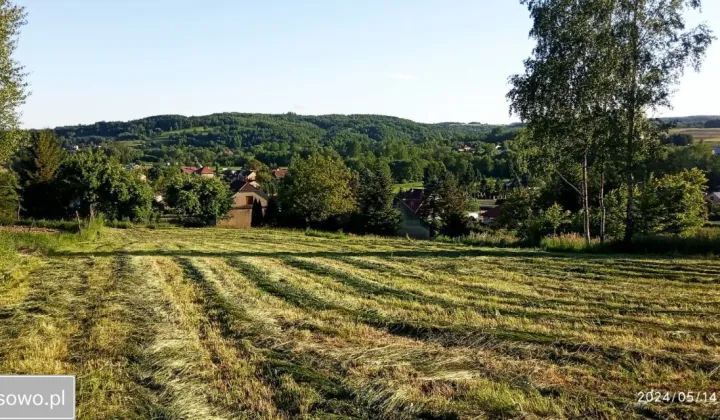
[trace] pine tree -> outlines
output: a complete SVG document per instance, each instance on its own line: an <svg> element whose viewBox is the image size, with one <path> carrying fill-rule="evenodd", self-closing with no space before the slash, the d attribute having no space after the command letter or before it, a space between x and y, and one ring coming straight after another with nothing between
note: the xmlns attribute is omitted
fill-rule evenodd
<svg viewBox="0 0 720 420"><path fill-rule="evenodd" d="M271 196L268 200L268 204L265 213L264 221L266 226L274 227L279 225L280 219L280 211L279 204L277 196Z"/></svg>
<svg viewBox="0 0 720 420"><path fill-rule="evenodd" d="M361 171L359 184L357 190L357 196L358 208L351 229L359 233L382 235L395 235L400 227L401 217L399 212L394 206L394 195L392 187L392 180L390 170L387 164L376 164Z"/></svg>
<svg viewBox="0 0 720 420"><path fill-rule="evenodd" d="M31 134L31 144L30 151L31 155L29 160L24 166L24 173L29 183L35 184L48 182L53 179L64 158L64 152L57 138L52 130L43 130Z"/></svg>
<svg viewBox="0 0 720 420"><path fill-rule="evenodd" d="M251 227L259 227L264 226L264 218L261 201L257 200L254 200L252 209L251 218Z"/></svg>

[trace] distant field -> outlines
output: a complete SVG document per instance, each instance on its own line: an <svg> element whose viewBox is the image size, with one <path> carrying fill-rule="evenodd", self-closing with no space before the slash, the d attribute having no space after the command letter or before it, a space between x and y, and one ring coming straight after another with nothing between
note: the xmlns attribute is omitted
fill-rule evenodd
<svg viewBox="0 0 720 420"><path fill-rule="evenodd" d="M720 129L716 128L712 129L690 128L680 128L671 130L671 134L688 134L692 135L695 141L703 141L713 143L720 143Z"/></svg>
<svg viewBox="0 0 720 420"><path fill-rule="evenodd" d="M191 133L196 131L199 133L204 133L212 130L201 127L196 127L192 128L179 130L168 131L164 132L158 136L154 137L149 140L153 141L157 141L168 140L172 135L176 134L187 133Z"/></svg>
<svg viewBox="0 0 720 420"><path fill-rule="evenodd" d="M168 229L105 230L97 241L69 245L47 256L27 255L17 271L0 284L0 372L7 374L77 374L79 419L124 418L389 418L708 418L719 415L718 404L637 404L637 393L651 390L720 392L720 260L566 255L523 250L486 249L405 239L307 237L301 232L273 230Z"/></svg>
<svg viewBox="0 0 720 420"><path fill-rule="evenodd" d="M412 182L414 183L395 184L393 187L393 191L396 193L400 191L407 191L407 190L423 188L423 183L421 182Z"/></svg>

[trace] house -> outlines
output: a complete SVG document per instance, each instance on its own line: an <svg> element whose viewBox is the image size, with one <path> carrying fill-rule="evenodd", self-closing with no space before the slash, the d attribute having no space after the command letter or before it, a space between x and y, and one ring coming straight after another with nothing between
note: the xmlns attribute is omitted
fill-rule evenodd
<svg viewBox="0 0 720 420"><path fill-rule="evenodd" d="M247 170L243 170L236 172L236 179L242 182L256 181L257 175L256 171L245 169Z"/></svg>
<svg viewBox="0 0 720 420"><path fill-rule="evenodd" d="M192 174L199 175L205 177L211 178L215 177L215 172L210 169L206 167L199 167L201 168L184 166L180 168L182 173L188 174Z"/></svg>
<svg viewBox="0 0 720 420"><path fill-rule="evenodd" d="M228 214L229 218L218 222L216 226L238 228L250 228L252 219L252 208L255 201L259 201L264 211L267 207L268 195L259 187L250 182L246 182L238 189L233 196L233 202L231 210Z"/></svg>
<svg viewBox="0 0 720 420"><path fill-rule="evenodd" d="M231 182L229 186L232 192L239 192L246 184L250 184L251 186L256 188L262 190L261 184L259 182L255 181L244 181L237 179L236 179Z"/></svg>
<svg viewBox="0 0 720 420"><path fill-rule="evenodd" d="M418 213L421 207L424 202L425 198L423 189L412 189L407 191L398 193L398 198L414 213Z"/></svg>
<svg viewBox="0 0 720 420"><path fill-rule="evenodd" d="M401 236L406 236L418 239L430 239L430 228L427 222L407 205L403 200L398 197L394 201L395 206L400 212L402 218L400 227L397 233Z"/></svg>
<svg viewBox="0 0 720 420"><path fill-rule="evenodd" d="M196 171L196 174L200 175L202 177L214 178L215 176L215 172L210 169L206 167L203 167Z"/></svg>
<svg viewBox="0 0 720 420"><path fill-rule="evenodd" d="M711 192L705 196L705 200L709 202L712 206L716 206L720 205L720 192Z"/></svg>
<svg viewBox="0 0 720 420"><path fill-rule="evenodd" d="M483 224L488 225L492 224L500 215L503 209L499 206L497 206L481 212L481 218Z"/></svg>
<svg viewBox="0 0 720 420"><path fill-rule="evenodd" d="M458 149L459 152L464 152L471 153L475 151L475 150L472 146L466 145L465 145Z"/></svg>
<svg viewBox="0 0 720 420"><path fill-rule="evenodd" d="M287 174L287 169L284 169L278 168L272 171L272 175L274 178L279 180L284 178Z"/></svg>

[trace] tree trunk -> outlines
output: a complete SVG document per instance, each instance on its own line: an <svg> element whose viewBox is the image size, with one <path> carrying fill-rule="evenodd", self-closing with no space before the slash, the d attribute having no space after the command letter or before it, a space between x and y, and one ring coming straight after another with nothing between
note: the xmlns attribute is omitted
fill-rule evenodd
<svg viewBox="0 0 720 420"><path fill-rule="evenodd" d="M604 185L605 181L604 172L604 168L601 172L600 187L599 199L599 203L601 211L600 230L600 239L601 243L605 243L606 219L606 210L604 198Z"/></svg>
<svg viewBox="0 0 720 420"><path fill-rule="evenodd" d="M583 181L582 194L584 214L584 236L586 244L589 245L591 240L590 227L589 197L588 166L588 154L586 150L584 157L583 164Z"/></svg>
<svg viewBox="0 0 720 420"><path fill-rule="evenodd" d="M626 109L629 120L626 156L627 168L626 167L627 175L628 201L627 203L624 242L627 244L631 243L634 232L634 189L635 185L634 170L634 161L637 111L637 98L638 82L637 77L639 57L638 10L639 2L636 2L633 18L633 24L631 40L632 44L633 61L630 76L632 77L629 95L629 103Z"/></svg>

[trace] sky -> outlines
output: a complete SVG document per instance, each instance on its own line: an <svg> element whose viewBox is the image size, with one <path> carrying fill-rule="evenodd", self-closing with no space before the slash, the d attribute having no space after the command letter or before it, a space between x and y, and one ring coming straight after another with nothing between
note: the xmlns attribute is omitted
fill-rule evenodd
<svg viewBox="0 0 720 420"><path fill-rule="evenodd" d="M162 114L203 115L219 112L236 112L322 114L384 114L430 123L450 121L502 124L518 120L508 114L508 76L524 71L522 61L529 56L533 43L527 38L531 23L526 8L513 0L303 0L203 0L13 0L27 9L28 23L22 30L16 57L27 69L31 95L22 109L25 128L40 128L139 118ZM673 110L663 110L658 116L720 114L720 40L711 47L700 74L689 71L676 91ZM702 16L690 15L690 22L705 21L720 34L720 0L705 0Z"/></svg>

